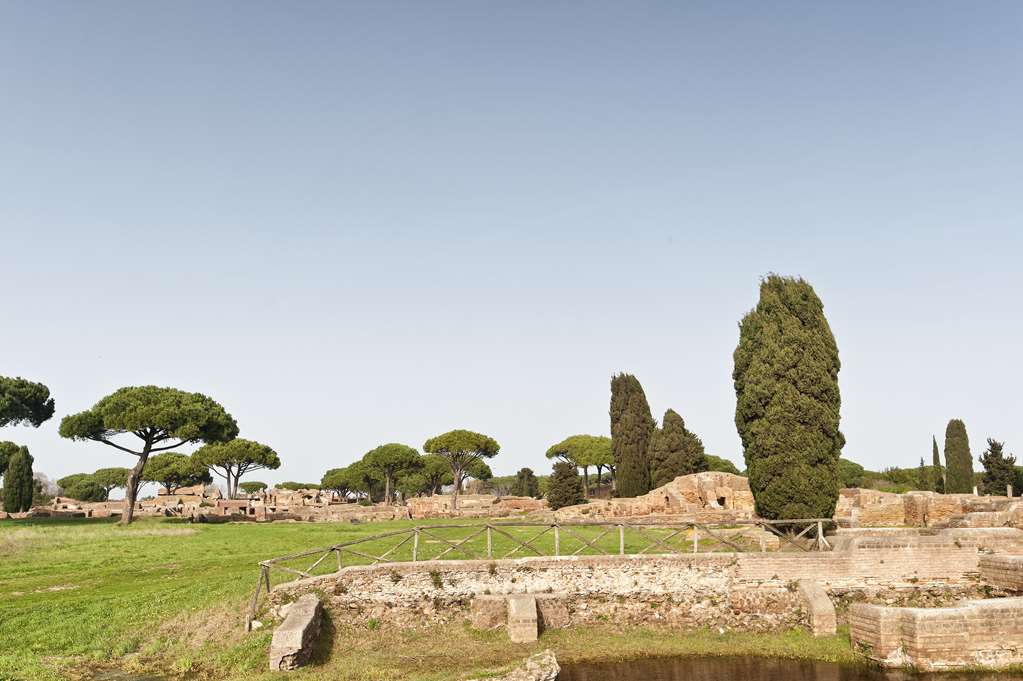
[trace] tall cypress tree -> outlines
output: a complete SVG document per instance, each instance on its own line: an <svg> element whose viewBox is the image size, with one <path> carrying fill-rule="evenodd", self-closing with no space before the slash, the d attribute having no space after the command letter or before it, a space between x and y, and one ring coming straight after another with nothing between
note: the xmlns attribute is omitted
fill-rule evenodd
<svg viewBox="0 0 1023 681"><path fill-rule="evenodd" d="M1014 484L1015 478L1015 465L1016 461L1014 456L1004 454L1004 443L991 438L987 438L988 448L979 458L984 468L983 481L983 493L998 496L1005 495L1008 485Z"/></svg>
<svg viewBox="0 0 1023 681"><path fill-rule="evenodd" d="M964 422L959 419L951 419L947 426L945 436L945 446L944 453L947 470L946 475L946 493L970 493L973 489L973 465L967 432Z"/></svg>
<svg viewBox="0 0 1023 681"><path fill-rule="evenodd" d="M650 490L650 467L648 457L649 442L656 427L644 392L636 376L628 374L619 374L612 377L611 384L610 420L612 440L612 451L616 469L617 492L620 497L633 497L644 494Z"/></svg>
<svg viewBox="0 0 1023 681"><path fill-rule="evenodd" d="M932 458L934 471L933 480L933 491L940 493L945 493L945 471L942 465L938 446L935 438L932 434Z"/></svg>
<svg viewBox="0 0 1023 681"><path fill-rule="evenodd" d="M733 378L737 397L735 422L743 444L749 482L759 516L770 519L832 517L836 505L840 483L838 463L845 440L839 429L841 400L838 383L840 364L837 346L819 298L807 281L771 274L761 282L759 303L741 320L739 342L734 354Z"/></svg>
<svg viewBox="0 0 1023 681"><path fill-rule="evenodd" d="M9 458L4 476L3 501L3 509L9 513L14 513L27 511L31 508L34 490L34 484L32 467L33 459L27 447L21 446L16 453Z"/></svg>

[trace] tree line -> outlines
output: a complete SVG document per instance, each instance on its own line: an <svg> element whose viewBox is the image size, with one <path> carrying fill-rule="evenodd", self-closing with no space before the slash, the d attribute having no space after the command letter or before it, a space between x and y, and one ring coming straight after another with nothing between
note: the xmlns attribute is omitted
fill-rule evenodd
<svg viewBox="0 0 1023 681"><path fill-rule="evenodd" d="M742 443L747 476L759 516L770 519L832 517L840 487L857 474L856 465L841 458L845 440L840 428L839 352L821 301L811 285L801 278L769 274L761 281L758 302L739 322L739 340L734 352L732 378L736 396L735 424ZM61 479L68 489L89 498L106 498L114 481L125 481L125 522L130 522L139 486L151 480L171 490L221 477L229 496L265 488L263 483L240 481L253 471L280 467L279 455L267 445L238 437L238 424L222 406L205 395L152 386L125 387L99 400L92 408L63 418L59 430L61 437L100 442L137 458L132 468L102 470ZM545 455L556 462L550 478L540 478L525 468L507 486L524 495L546 494L554 506L584 501L607 483L611 493L624 497L640 496L680 475L710 470L738 472L730 462L707 454L700 438L687 427L680 413L667 408L658 426L638 378L622 372L611 377L610 436L577 434L550 446ZM446 432L424 441L422 452L402 443L381 444L347 467L328 469L318 485L349 497L392 503L396 495L434 494L451 484L455 508L465 480L493 478L487 463L501 448L489 435L461 429ZM965 423L953 418L946 427L943 465L936 438L932 438L932 464L927 466L922 456L916 475L918 487L952 493L969 493L976 482ZM54 415L54 404L45 385L20 378L0 377L0 426L25 424L36 427ZM32 500L32 458L26 447L0 442L0 469L4 474L4 509L26 510ZM985 493L1001 494L1010 482L1021 488L1015 457L1004 453L1004 443L991 438L980 460L985 470L979 481ZM202 445L190 456L170 451L191 444Z"/></svg>

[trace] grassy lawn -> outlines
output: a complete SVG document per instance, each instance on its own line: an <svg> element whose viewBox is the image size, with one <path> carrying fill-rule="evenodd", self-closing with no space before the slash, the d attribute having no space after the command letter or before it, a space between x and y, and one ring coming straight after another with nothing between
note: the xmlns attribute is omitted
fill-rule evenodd
<svg viewBox="0 0 1023 681"><path fill-rule="evenodd" d="M258 560L353 540L418 524L408 521L356 525L283 523L207 525L160 519L144 519L126 529L106 520L41 520L0 522L0 679L26 681L88 677L89 669L105 663L143 670L158 670L195 679L245 679L276 678L264 671L270 631L242 632L243 610L254 586ZM460 625L414 632L357 629L338 621L333 642L317 653L317 665L294 678L440 680L493 672L516 662L535 648L507 643L502 633L476 632ZM582 628L545 634L537 649L550 646L566 659L695 653L722 654L747 652L841 660L852 657L847 642L841 638L818 641L799 631L766 636L699 632L683 635L678 632ZM419 557L431 558L447 548L446 542L423 535ZM395 538L358 546L359 551L378 555L398 542ZM495 557L513 550L517 542L495 533L493 543ZM650 543L646 537L629 535L626 543L628 552L637 552ZM562 553L569 553L585 545L562 533ZM543 528L528 528L511 532L521 540L535 536ZM603 537L599 546L617 551L617 534ZM466 537L467 530L437 530L439 537ZM535 543L547 552L554 549L550 532ZM596 527L578 531L591 542L599 532ZM474 551L485 551L485 536L473 540ZM369 562L355 555L345 555L346 563ZM411 550L411 542L394 554ZM453 551L447 558L464 557Z"/></svg>

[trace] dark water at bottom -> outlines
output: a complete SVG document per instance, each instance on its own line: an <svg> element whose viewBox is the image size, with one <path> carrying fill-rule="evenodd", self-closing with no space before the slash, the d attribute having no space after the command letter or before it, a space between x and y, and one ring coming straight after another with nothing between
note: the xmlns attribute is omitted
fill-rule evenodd
<svg viewBox="0 0 1023 681"><path fill-rule="evenodd" d="M616 663L586 663L563 666L557 681L911 681L1023 681L1023 674L938 674L916 675L904 672L887 672L855 666L846 666L828 663L766 658L736 657L689 657L685 658L652 658Z"/></svg>

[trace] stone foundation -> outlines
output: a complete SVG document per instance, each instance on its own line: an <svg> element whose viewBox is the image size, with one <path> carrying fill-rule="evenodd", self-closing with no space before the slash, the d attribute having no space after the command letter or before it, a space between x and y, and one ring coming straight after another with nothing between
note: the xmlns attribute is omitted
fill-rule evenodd
<svg viewBox="0 0 1023 681"><path fill-rule="evenodd" d="M923 671L941 671L973 667L996 669L1023 663L1023 598L1007 598L963 602L958 607L929 609L923 608L897 608L860 604L854 605L850 611L850 636L858 651L885 667L911 667Z"/></svg>
<svg viewBox="0 0 1023 681"><path fill-rule="evenodd" d="M811 623L807 592L800 593L800 580L815 581L823 592L852 600L874 598L880 593L918 594L928 590L963 595L975 593L980 575L981 551L974 545L952 541L935 545L812 553L803 552L661 555L587 556L464 561L432 561L349 567L338 573L282 584L271 593L271 602L284 593L300 593L316 588L331 594L329 607L343 613L342 619L373 619L403 627L471 619L483 628L500 625L505 613L497 599L487 608L472 606L474 599L521 593L535 595L542 627L609 621L639 624L659 623L684 628L708 626L752 630L766 630ZM1023 531L1001 531L1023 536Z"/></svg>

